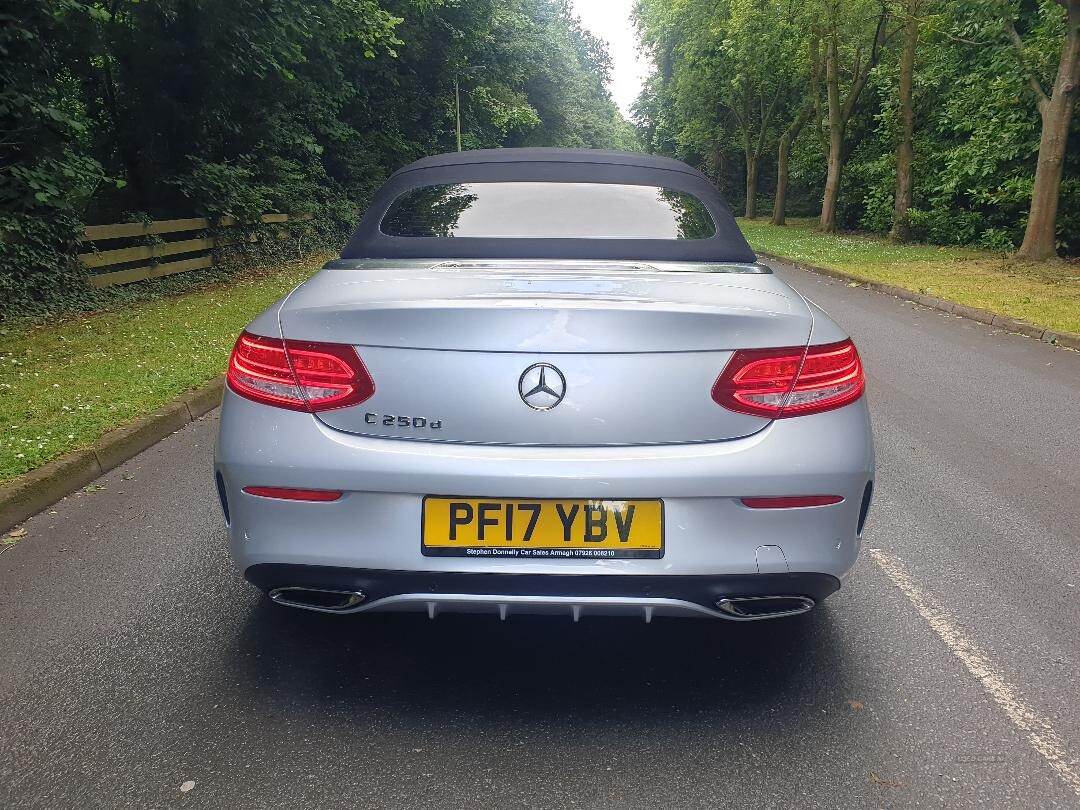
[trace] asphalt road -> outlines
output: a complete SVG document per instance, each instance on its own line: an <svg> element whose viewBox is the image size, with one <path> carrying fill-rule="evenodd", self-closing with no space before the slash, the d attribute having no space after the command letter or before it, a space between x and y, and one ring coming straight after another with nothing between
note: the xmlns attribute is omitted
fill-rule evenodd
<svg viewBox="0 0 1080 810"><path fill-rule="evenodd" d="M864 555L851 582L817 611L798 619L743 625L694 621L530 618L327 617L269 605L231 571L209 473L216 415L200 420L27 523L28 537L0 556L0 804L4 807L527 807L1080 806L1080 355L799 271L782 273L850 330L866 360L879 454L878 489Z"/></svg>

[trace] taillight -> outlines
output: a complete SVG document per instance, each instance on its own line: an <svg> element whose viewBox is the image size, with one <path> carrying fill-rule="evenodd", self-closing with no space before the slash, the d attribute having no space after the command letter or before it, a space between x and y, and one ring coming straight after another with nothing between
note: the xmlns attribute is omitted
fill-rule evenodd
<svg viewBox="0 0 1080 810"><path fill-rule="evenodd" d="M353 347L340 344L308 342L258 336L245 332L238 338L229 361L227 380L230 388L242 396L258 402L290 409L313 412L345 407L363 402L374 394L375 388L373 380Z"/></svg>
<svg viewBox="0 0 1080 810"><path fill-rule="evenodd" d="M712 388L712 398L720 405L733 411L775 419L823 412L851 403L861 396L866 386L861 361L853 342L849 339L837 343L807 347L739 350L734 353Z"/></svg>

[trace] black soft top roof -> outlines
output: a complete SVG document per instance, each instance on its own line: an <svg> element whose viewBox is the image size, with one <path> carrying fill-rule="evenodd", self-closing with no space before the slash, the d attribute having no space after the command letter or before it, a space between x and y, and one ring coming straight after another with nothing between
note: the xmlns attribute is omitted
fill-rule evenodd
<svg viewBox="0 0 1080 810"><path fill-rule="evenodd" d="M718 190L702 173L677 160L645 154L597 150L532 148L518 149L474 150L426 157L396 171L376 193L357 230L342 252L342 258L543 259L568 259L717 262L751 262L756 259ZM514 181L609 183L654 186L690 193L702 201L716 224L715 236L705 239L676 239L486 238L464 237L447 238L387 236L378 227L393 201L406 192L426 186L451 184Z"/></svg>

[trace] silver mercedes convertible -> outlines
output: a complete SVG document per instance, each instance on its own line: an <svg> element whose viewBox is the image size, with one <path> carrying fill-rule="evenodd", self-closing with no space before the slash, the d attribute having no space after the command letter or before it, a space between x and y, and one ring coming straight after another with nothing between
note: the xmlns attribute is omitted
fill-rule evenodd
<svg viewBox="0 0 1080 810"><path fill-rule="evenodd" d="M862 365L853 342L825 313L758 263L716 188L701 173L678 161L643 155L582 150L509 149L465 152L423 159L394 173L377 194L340 257L254 320L239 337L229 361L214 470L233 558L244 576L279 604L332 613L469 611L494 614L557 613L576 619L595 614L710 617L740 621L801 614L838 589L856 561L873 490L874 456Z"/></svg>

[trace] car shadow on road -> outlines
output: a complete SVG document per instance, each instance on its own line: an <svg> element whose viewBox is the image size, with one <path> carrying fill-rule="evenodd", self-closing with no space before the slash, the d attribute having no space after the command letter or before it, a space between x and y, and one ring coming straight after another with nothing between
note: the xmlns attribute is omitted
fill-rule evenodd
<svg viewBox="0 0 1080 810"><path fill-rule="evenodd" d="M784 705L795 713L815 711L825 682L835 686L845 680L845 656L827 605L795 618L745 623L684 619L658 619L649 625L634 619L587 617L575 625L568 617L512 617L504 622L489 616L441 616L432 621L421 615L331 616L283 608L262 599L252 608L239 640L231 672L243 675L253 700L307 702L306 710L348 709L362 716L366 711L391 709L399 717L445 715L459 716L464 707L473 717L514 715L516 721L540 720L559 714L614 719L710 710L745 715Z"/></svg>

